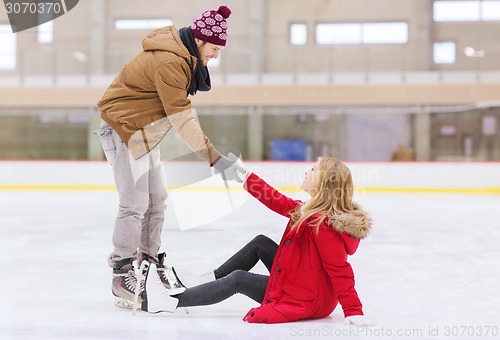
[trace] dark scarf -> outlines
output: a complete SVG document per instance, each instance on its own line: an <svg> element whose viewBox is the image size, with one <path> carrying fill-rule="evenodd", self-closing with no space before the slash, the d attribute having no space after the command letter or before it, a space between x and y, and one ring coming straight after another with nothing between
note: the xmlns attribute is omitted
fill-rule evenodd
<svg viewBox="0 0 500 340"><path fill-rule="evenodd" d="M197 91L209 91L211 88L211 84L209 72L207 67L202 65L196 43L190 27L184 27L179 30L179 35L183 43L190 53L191 55L196 57L198 61L197 66L195 71L192 75L191 85L189 91L188 91L190 95L195 95Z"/></svg>

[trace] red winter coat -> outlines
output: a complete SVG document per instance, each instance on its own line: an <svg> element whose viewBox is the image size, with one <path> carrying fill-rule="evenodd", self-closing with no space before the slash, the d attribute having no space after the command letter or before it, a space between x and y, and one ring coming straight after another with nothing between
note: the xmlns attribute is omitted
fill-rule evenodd
<svg viewBox="0 0 500 340"><path fill-rule="evenodd" d="M318 234L307 220L299 227L299 232L291 231L291 221L288 222L275 256L264 299L260 307L251 309L242 320L253 323L274 323L291 322L304 319L322 318L331 314L339 301L342 306L345 316L363 315L362 306L354 287L354 275L351 267L347 260L347 255L352 255L357 249L360 239L366 236L371 226L371 218L357 206L355 212L338 215L333 221L325 221L320 227ZM255 174L251 174L245 184L247 191L270 209L286 217L290 217L290 212L303 203L283 195L269 185Z"/></svg>

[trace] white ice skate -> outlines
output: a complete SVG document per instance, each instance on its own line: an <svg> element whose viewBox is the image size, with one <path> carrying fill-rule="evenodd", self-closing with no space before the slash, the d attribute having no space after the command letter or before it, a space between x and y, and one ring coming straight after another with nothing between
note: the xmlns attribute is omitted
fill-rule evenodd
<svg viewBox="0 0 500 340"><path fill-rule="evenodd" d="M214 272L212 271L206 273L201 275L196 275L186 271L176 268L172 267L172 270L178 280L184 287L189 288L196 286L216 280Z"/></svg>
<svg viewBox="0 0 500 340"><path fill-rule="evenodd" d="M173 313L176 310L179 300L169 295L170 292L164 286L158 274L156 264L152 263L149 266L145 280L143 299L141 309L150 313L169 312Z"/></svg>

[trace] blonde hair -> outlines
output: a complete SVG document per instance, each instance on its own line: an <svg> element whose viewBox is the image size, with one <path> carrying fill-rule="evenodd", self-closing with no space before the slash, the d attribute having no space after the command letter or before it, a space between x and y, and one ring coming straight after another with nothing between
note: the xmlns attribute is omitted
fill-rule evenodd
<svg viewBox="0 0 500 340"><path fill-rule="evenodd" d="M290 213L292 224L290 228L299 230L300 225L306 220L315 215L320 215L311 221L317 232L325 219L333 220L334 216L343 213L354 211L352 199L353 193L353 183L351 173L347 166L335 158L325 157L318 157L320 177L317 191L308 203L302 206L299 206Z"/></svg>

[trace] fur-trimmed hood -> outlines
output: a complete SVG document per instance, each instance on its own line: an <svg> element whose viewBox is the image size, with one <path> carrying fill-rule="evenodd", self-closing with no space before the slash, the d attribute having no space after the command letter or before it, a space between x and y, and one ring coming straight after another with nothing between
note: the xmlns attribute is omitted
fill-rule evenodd
<svg viewBox="0 0 500 340"><path fill-rule="evenodd" d="M333 228L338 231L342 233L346 233L355 238L359 240L365 238L368 234L372 226L372 220L369 216L358 204L353 203L354 211L337 215L332 219L330 221Z"/></svg>

